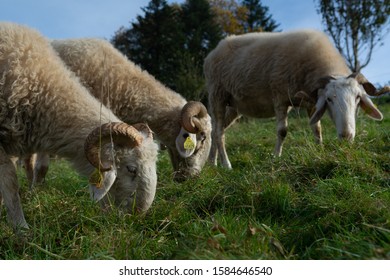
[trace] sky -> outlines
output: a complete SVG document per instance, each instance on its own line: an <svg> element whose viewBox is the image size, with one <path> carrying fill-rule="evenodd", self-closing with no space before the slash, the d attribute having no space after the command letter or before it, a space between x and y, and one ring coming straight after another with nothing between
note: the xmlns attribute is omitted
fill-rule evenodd
<svg viewBox="0 0 390 280"><path fill-rule="evenodd" d="M111 39L120 27L130 27L131 22L136 21L136 15L143 15L142 8L148 6L149 0L0 0L0 21L9 21L27 25L36 29L50 39L93 37ZM320 15L317 14L314 0L262 0L262 4L269 7L269 12L274 20L280 24L279 29L285 31L302 28L312 28L323 30ZM375 49L369 65L362 70L363 74L374 84L387 84L390 80L390 33L384 39L384 45ZM168 0L168 3L183 3L185 0Z"/></svg>

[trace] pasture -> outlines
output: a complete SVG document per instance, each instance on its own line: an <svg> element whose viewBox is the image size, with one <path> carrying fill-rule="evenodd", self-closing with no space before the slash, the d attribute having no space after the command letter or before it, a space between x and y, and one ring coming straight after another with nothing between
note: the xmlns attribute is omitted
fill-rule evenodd
<svg viewBox="0 0 390 280"><path fill-rule="evenodd" d="M384 116L384 121L376 122L360 114L357 119L357 135L353 144L337 141L334 125L327 116L323 120L324 146L315 145L305 112L290 113L289 128L281 158L275 158L272 153L276 139L274 119L243 121L229 129L226 134L227 150L233 166L233 171L207 165L199 178L180 183L172 182L172 168L166 151L161 151L158 163L158 184L156 198L147 214L142 217L125 214L118 210L104 211L89 199L86 178L81 177L63 160L52 161L45 184L29 191L23 171L19 171L22 202L26 217L31 229L24 237L14 235L6 220L4 206L1 210L0 231L0 259L345 259L390 259L390 103L383 103L378 106Z"/></svg>

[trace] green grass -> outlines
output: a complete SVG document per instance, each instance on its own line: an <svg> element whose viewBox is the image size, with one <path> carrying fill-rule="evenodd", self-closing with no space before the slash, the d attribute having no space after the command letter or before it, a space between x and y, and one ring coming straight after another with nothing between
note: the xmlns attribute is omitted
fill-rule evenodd
<svg viewBox="0 0 390 280"><path fill-rule="evenodd" d="M234 125L227 133L227 148L234 170L207 165L199 178L180 183L172 182L172 169L166 151L161 152L158 163L158 188L156 198L150 211L143 217L128 215L116 210L103 212L98 205L90 201L87 187L87 180L77 175L65 161L60 160L52 162L45 185L29 192L23 172L19 172L22 201L26 217L32 228L25 236L15 236L6 222L5 209L1 209L0 232L0 259L390 259L390 104L381 104L380 109L386 118L381 122L375 122L360 114L357 123L357 136L353 145L337 141L334 126L327 117L323 122L324 146L315 145L305 114L295 113L290 118L289 133L286 139L282 158L272 157L275 140L275 123L273 119L249 121Z"/></svg>

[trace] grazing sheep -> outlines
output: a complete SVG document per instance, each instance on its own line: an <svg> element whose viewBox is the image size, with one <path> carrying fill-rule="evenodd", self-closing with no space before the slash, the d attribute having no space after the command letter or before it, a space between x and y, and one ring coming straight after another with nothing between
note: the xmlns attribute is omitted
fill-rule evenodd
<svg viewBox="0 0 390 280"><path fill-rule="evenodd" d="M90 176L90 188L92 198L97 201L101 199L105 204L110 200L129 211L146 211L153 201L157 184L156 163L158 147L154 142L149 128L144 124L138 124L131 126L120 121L114 114L88 93L72 72L68 70L47 41L37 32L29 28L12 23L0 22L0 193L6 207L9 220L15 229L28 228L21 205L15 167L11 159L15 156L21 157L37 152L56 154L70 160L81 174Z"/></svg>
<svg viewBox="0 0 390 280"><path fill-rule="evenodd" d="M335 125L339 138L347 139L352 141L355 135L355 115L359 106L371 117L377 120L382 120L382 113L375 107L367 94L375 95L376 91L375 87L360 74L351 74L343 58L330 42L326 35L321 32L312 30L272 33L253 33L237 36L231 36L221 41L218 45L206 58L204 64L204 69L209 97L209 108L213 123L212 144L210 155L210 160L213 164L217 164L217 150L223 166L231 169L231 164L226 153L225 146L224 132L234 121L242 115L259 118L264 118L276 116L277 126L277 142L275 148L275 155L280 156L282 152L282 145L287 132L287 115L292 106L297 106L306 108L311 118L310 123L317 142L322 143L320 119L327 109Z"/></svg>
<svg viewBox="0 0 390 280"><path fill-rule="evenodd" d="M181 180L194 175L198 175L207 160L211 144L211 119L203 103L192 101L188 102L180 95L164 86L152 76L131 62L107 41L98 39L76 39L72 40L54 40L52 45L66 65L75 73L94 96L99 99L126 123L142 122L147 123L160 142L167 147L174 170L174 179Z"/></svg>

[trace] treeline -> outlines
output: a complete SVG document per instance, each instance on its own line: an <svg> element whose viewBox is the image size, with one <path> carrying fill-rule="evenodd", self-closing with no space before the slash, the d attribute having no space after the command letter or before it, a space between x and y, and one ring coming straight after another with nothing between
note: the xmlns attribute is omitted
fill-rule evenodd
<svg viewBox="0 0 390 280"><path fill-rule="evenodd" d="M136 21L132 22L130 27L121 27L115 34L111 40L114 46L127 56L131 60L146 70L167 86L181 94L189 100L205 100L206 94L204 89L203 62L208 53L216 46L221 39L231 34L240 34L255 31L275 31L279 25L272 18L267 7L262 5L260 0L245 0L241 1L231 0L187 0L181 4L169 4L164 0L151 0L147 6L143 8L144 15L138 15Z"/></svg>

